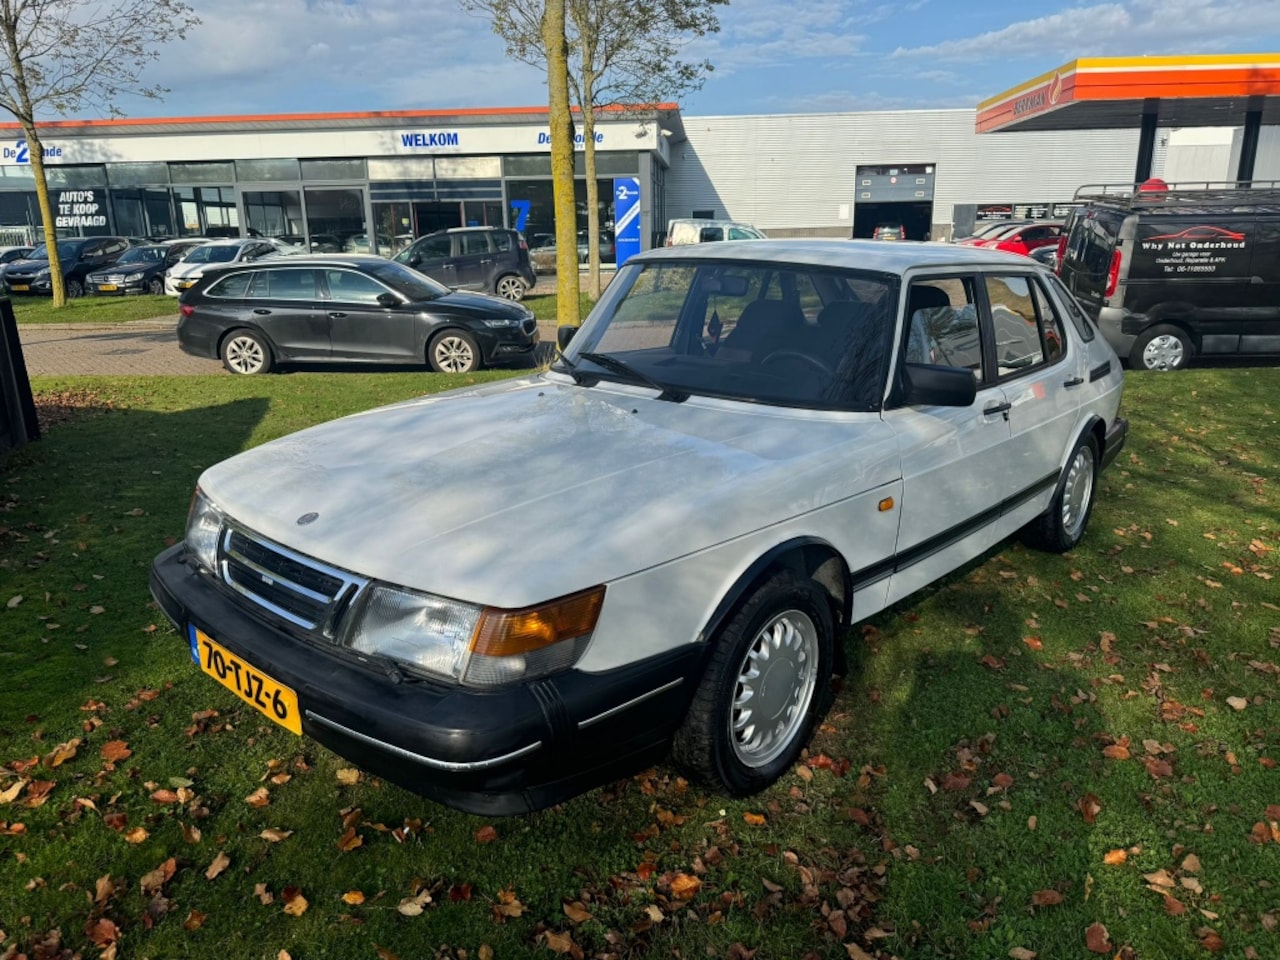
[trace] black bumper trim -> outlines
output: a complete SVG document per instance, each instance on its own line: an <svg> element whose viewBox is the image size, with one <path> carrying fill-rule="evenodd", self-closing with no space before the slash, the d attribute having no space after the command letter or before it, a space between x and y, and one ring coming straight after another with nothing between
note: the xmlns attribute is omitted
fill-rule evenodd
<svg viewBox="0 0 1280 960"><path fill-rule="evenodd" d="M308 709L304 715L309 719L332 729L369 746L435 769L456 772L489 769L523 757L541 748L543 744L540 740L501 756L473 762L459 762L447 761L422 755L366 735L320 715Z"/></svg>
<svg viewBox="0 0 1280 960"><path fill-rule="evenodd" d="M1103 446L1101 467L1105 468L1113 462L1125 445L1128 429L1128 419L1121 417L1116 417L1106 431Z"/></svg>

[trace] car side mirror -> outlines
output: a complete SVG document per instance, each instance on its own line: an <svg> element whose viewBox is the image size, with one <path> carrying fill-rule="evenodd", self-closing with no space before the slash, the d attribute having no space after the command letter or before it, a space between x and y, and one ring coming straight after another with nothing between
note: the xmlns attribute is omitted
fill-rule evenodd
<svg viewBox="0 0 1280 960"><path fill-rule="evenodd" d="M972 406L976 398L976 381L971 369L912 363L905 363L903 369L904 392L903 401L905 405L928 405L962 407Z"/></svg>
<svg viewBox="0 0 1280 960"><path fill-rule="evenodd" d="M388 308L398 307L401 301L393 293L387 292L382 292L377 297L377 303L382 306Z"/></svg>
<svg viewBox="0 0 1280 960"><path fill-rule="evenodd" d="M557 327L557 343L560 350L564 351L568 346L579 328L575 326L570 326L566 325Z"/></svg>
<svg viewBox="0 0 1280 960"><path fill-rule="evenodd" d="M421 256L415 253L408 258L407 263L410 267L417 267L423 262Z"/></svg>

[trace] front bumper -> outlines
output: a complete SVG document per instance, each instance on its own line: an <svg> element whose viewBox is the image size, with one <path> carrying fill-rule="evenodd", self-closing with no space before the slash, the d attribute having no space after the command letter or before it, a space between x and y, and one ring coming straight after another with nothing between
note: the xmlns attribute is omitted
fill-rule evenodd
<svg viewBox="0 0 1280 960"><path fill-rule="evenodd" d="M112 281L105 276L91 275L86 278L84 286L86 293L93 296L121 296L129 294L142 294L147 292L148 279L144 276L140 276L135 279Z"/></svg>
<svg viewBox="0 0 1280 960"><path fill-rule="evenodd" d="M481 326L473 331L478 343L485 364L495 364L526 359L531 356L540 339L536 318L531 317L522 321L519 326L510 328L493 328Z"/></svg>
<svg viewBox="0 0 1280 960"><path fill-rule="evenodd" d="M243 601L188 563L181 543L156 557L149 582L158 605L184 636L192 624L240 657L297 693L304 733L370 772L451 807L478 814L509 815L541 809L661 759L688 706L704 647L695 646L602 674L573 671L491 692L407 678L335 648L300 638L254 614Z"/></svg>
<svg viewBox="0 0 1280 960"><path fill-rule="evenodd" d="M11 291L21 293L52 294L52 285L51 276L40 277L6 276L6 284Z"/></svg>

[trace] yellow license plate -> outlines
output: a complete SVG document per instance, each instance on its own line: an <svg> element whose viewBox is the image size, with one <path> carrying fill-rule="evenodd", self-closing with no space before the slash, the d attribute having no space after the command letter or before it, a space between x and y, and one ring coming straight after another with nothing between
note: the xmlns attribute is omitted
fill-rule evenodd
<svg viewBox="0 0 1280 960"><path fill-rule="evenodd" d="M301 719L296 693L229 651L197 628L189 626L189 640L192 658L202 670L264 715L297 735L301 735Z"/></svg>
<svg viewBox="0 0 1280 960"><path fill-rule="evenodd" d="M26 284L11 284L10 289L14 291L23 292L29 291L30 287Z"/></svg>
<svg viewBox="0 0 1280 960"><path fill-rule="evenodd" d="M175 284L180 289L189 289L195 285L195 281L181 281Z"/></svg>
<svg viewBox="0 0 1280 960"><path fill-rule="evenodd" d="M103 292L113 292L118 290L118 286L115 284L99 284L98 289Z"/></svg>

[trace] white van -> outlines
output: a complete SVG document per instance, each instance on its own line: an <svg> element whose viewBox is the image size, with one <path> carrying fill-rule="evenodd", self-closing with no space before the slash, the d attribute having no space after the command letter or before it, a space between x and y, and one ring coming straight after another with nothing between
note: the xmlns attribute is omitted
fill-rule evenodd
<svg viewBox="0 0 1280 960"><path fill-rule="evenodd" d="M745 240L766 239L765 234L750 224L726 220L696 219L676 219L669 221L665 242L667 246L728 240Z"/></svg>

